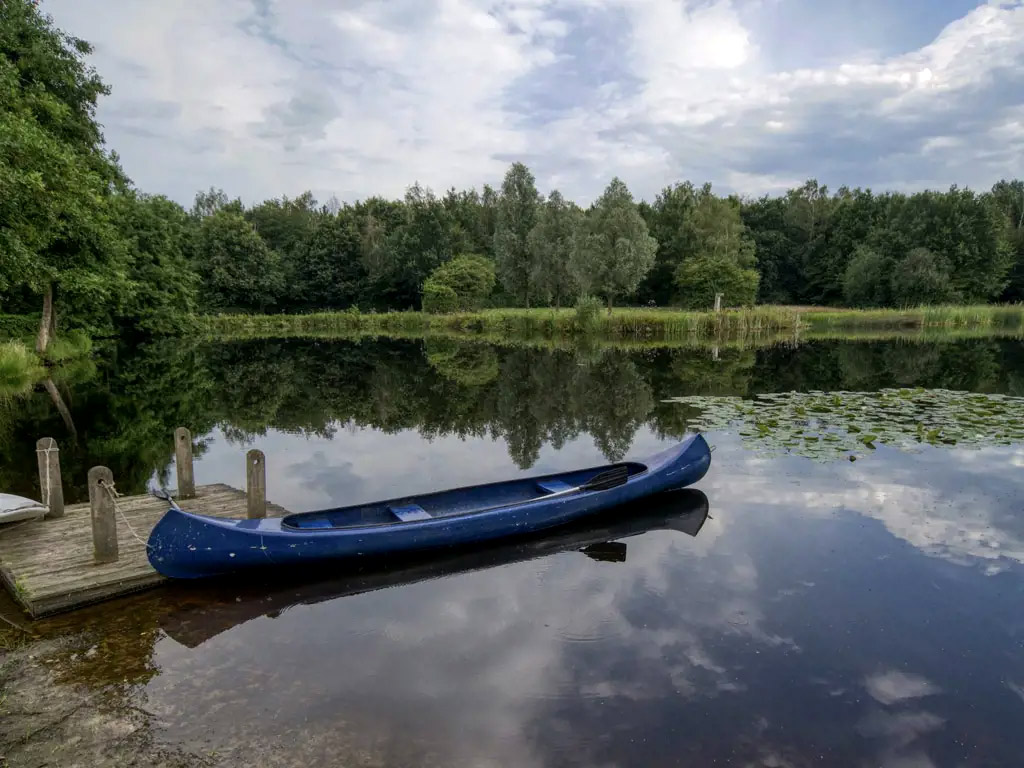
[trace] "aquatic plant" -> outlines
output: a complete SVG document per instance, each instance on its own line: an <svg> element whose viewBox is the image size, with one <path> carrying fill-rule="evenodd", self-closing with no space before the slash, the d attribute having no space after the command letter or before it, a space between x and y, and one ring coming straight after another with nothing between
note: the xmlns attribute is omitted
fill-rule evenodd
<svg viewBox="0 0 1024 768"><path fill-rule="evenodd" d="M857 455L883 444L902 449L911 449L925 445L953 445L973 447L1024 442L1024 397L917 388L913 389L885 389L875 392L798 392L762 394L749 399L731 396L684 396L665 400L693 410L687 426L702 430L737 430L749 447L771 454L791 453L821 460Z"/></svg>

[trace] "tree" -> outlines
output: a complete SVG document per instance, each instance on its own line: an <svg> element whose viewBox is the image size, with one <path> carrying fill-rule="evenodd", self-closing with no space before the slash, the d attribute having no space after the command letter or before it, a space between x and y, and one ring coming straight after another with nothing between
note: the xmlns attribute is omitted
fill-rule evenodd
<svg viewBox="0 0 1024 768"><path fill-rule="evenodd" d="M914 248L896 264L892 272L890 302L898 306L907 306L925 304L936 304L949 301L951 292L949 269L946 263L926 248Z"/></svg>
<svg viewBox="0 0 1024 768"><path fill-rule="evenodd" d="M833 205L828 195L827 187L811 179L798 189L790 190L786 196L786 222L797 245L797 255L803 277L800 294L794 298L800 301L828 301L831 296L830 290L834 272L820 269L819 265L824 263L823 252L827 239Z"/></svg>
<svg viewBox="0 0 1024 768"><path fill-rule="evenodd" d="M654 265L638 288L638 298L643 303L653 302L663 306L672 303L675 297L675 275L683 259L694 253L696 236L693 230L693 211L697 203L697 193L690 181L664 188L657 196L653 205L648 207L641 203L641 212L648 224L650 234L659 242Z"/></svg>
<svg viewBox="0 0 1024 768"><path fill-rule="evenodd" d="M269 247L283 254L291 250L308 235L319 212L317 201L311 192L307 191L294 198L283 197L268 200L245 211L245 217Z"/></svg>
<svg viewBox="0 0 1024 768"><path fill-rule="evenodd" d="M424 312L435 314L445 314L454 312L458 309L459 299L455 291L448 285L428 279L423 286L421 305Z"/></svg>
<svg viewBox="0 0 1024 768"><path fill-rule="evenodd" d="M565 200L558 191L554 189L540 209L536 223L528 236L528 245L533 265L531 280L534 295L547 300L554 300L556 308L560 308L562 301L572 295L575 285L570 267L575 233L583 217L583 213L574 203Z"/></svg>
<svg viewBox="0 0 1024 768"><path fill-rule="evenodd" d="M760 277L757 300L762 303L792 304L799 289L800 271L794 257L798 247L791 238L785 222L786 205L784 198L773 198L766 195L757 200L744 202L741 208L742 219L754 243Z"/></svg>
<svg viewBox="0 0 1024 768"><path fill-rule="evenodd" d="M798 278L802 278L805 286L801 300L827 304L836 304L841 302L843 295L843 276L849 261L859 245L865 244L884 219L886 198L876 196L869 190L853 189L842 186L827 206L827 219L819 222L819 243L815 249L806 253L802 266L797 272ZM898 253L905 253L905 248Z"/></svg>
<svg viewBox="0 0 1024 768"><path fill-rule="evenodd" d="M416 183L407 190L397 226L386 236L386 261L384 270L378 274L378 287L388 306L398 308L413 308L419 301L423 283L435 268L452 257L455 234L454 220L432 191Z"/></svg>
<svg viewBox="0 0 1024 768"><path fill-rule="evenodd" d="M190 215L197 219L201 219L212 215L222 209L232 207L238 213L242 213L242 205L240 200L230 201L225 191L211 186L208 190L201 190L196 193Z"/></svg>
<svg viewBox="0 0 1024 768"><path fill-rule="evenodd" d="M591 208L582 222L574 242L572 269L576 281L583 289L592 289L605 296L610 314L615 297L633 292L653 265L658 242L648 234L647 226L640 214L625 183L615 177Z"/></svg>
<svg viewBox="0 0 1024 768"><path fill-rule="evenodd" d="M884 306L888 303L890 294L889 281L891 261L874 250L865 246L859 246L844 273L843 284L844 298L850 306L861 307Z"/></svg>
<svg viewBox="0 0 1024 768"><path fill-rule="evenodd" d="M44 352L57 327L55 304L57 294L89 323L109 324L113 309L123 298L128 288L124 266L125 251L110 220L109 202L113 188L126 182L114 158L106 153L95 115L97 99L109 91L94 70L83 63L91 48L87 43L55 29L50 18L42 16L30 0L5 0L0 13L0 256L0 290L24 287L42 300L42 310L36 348Z"/></svg>
<svg viewBox="0 0 1024 768"><path fill-rule="evenodd" d="M350 209L344 209L337 215L318 215L312 222L312 227L303 240L291 246L290 266L285 272L290 288L289 305L328 309L344 309L358 302L364 289L366 274L360 251L360 236L355 215Z"/></svg>
<svg viewBox="0 0 1024 768"><path fill-rule="evenodd" d="M1008 284L1002 296L1003 300L1020 302L1024 300L1024 181L1020 180L1007 181L1003 179L992 187L990 199L994 208L1004 221L1013 262L1008 280Z"/></svg>
<svg viewBox="0 0 1024 768"><path fill-rule="evenodd" d="M678 289L682 307L707 310L714 305L716 294L722 294L725 306L749 306L755 303L758 291L759 275L755 269L742 269L735 260L721 255L703 254L686 260L678 267L675 277L675 283Z"/></svg>
<svg viewBox="0 0 1024 768"><path fill-rule="evenodd" d="M494 247L499 277L506 290L529 307L531 295L531 278L535 270L532 253L529 247L528 237L535 224L540 200L533 175L523 163L515 162L505 175L497 208L494 239Z"/></svg>
<svg viewBox="0 0 1024 768"><path fill-rule="evenodd" d="M736 198L723 199L714 195L710 185L705 185L697 196L695 204L690 213L693 252L678 265L675 275L675 283L682 303L685 307L706 309L714 304L716 294L721 292L727 305L736 306L751 305L756 300L759 276L755 268L754 243L748 235L740 213L740 201Z"/></svg>
<svg viewBox="0 0 1024 768"><path fill-rule="evenodd" d="M114 196L112 207L114 221L125 242L127 251L127 276L132 285L120 312L122 330L152 334L179 334L187 329L191 315L195 312L198 280L188 260L192 231L189 217L181 206L163 196L149 196L130 191Z"/></svg>
<svg viewBox="0 0 1024 768"><path fill-rule="evenodd" d="M869 246L895 263L913 248L927 248L949 268L950 299L959 303L984 302L998 297L1006 286L1013 259L1005 221L987 200L969 190L961 190L954 186L947 192L926 191L908 196L890 194L883 222L873 229L868 239Z"/></svg>
<svg viewBox="0 0 1024 768"><path fill-rule="evenodd" d="M201 293L204 309L237 309L263 311L274 304L283 286L283 280L279 255L268 247L242 216L227 210L220 210L202 221L198 231L193 252L193 262L201 278Z"/></svg>
<svg viewBox="0 0 1024 768"><path fill-rule="evenodd" d="M423 307L425 311L434 312L475 309L480 307L493 289L496 281L494 264L485 257L473 254L462 254L436 268L424 283L423 294Z"/></svg>

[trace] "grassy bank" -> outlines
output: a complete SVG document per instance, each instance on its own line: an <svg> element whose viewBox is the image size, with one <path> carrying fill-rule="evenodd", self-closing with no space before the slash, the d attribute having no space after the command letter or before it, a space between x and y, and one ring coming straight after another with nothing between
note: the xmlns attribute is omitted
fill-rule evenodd
<svg viewBox="0 0 1024 768"><path fill-rule="evenodd" d="M995 328L1024 330L1024 304L1012 305L932 306L904 309L845 309L807 308L799 310L801 319L811 328Z"/></svg>
<svg viewBox="0 0 1024 768"><path fill-rule="evenodd" d="M67 374L80 375L83 368L94 368L91 358L94 343L83 331L73 330L64 335L54 338L42 356L35 352L32 341L28 338L12 339L0 343L0 398L15 396L28 392L40 381L48 377L63 376Z"/></svg>
<svg viewBox="0 0 1024 768"><path fill-rule="evenodd" d="M20 394L32 388L34 384L45 376L45 371L38 356L24 344L16 341L0 342L0 398Z"/></svg>
<svg viewBox="0 0 1024 768"><path fill-rule="evenodd" d="M573 309L495 309L439 315L416 312L397 312L364 314L347 312L298 315L228 315L206 316L200 320L209 334L221 336L258 336L349 334L426 335L437 333L492 337L527 338L549 338L568 337L585 334ZM800 321L793 308L758 307L747 310L713 313L624 308L616 310L610 315L602 311L593 320L588 333L608 339L683 338L687 336L782 331L795 328Z"/></svg>
<svg viewBox="0 0 1024 768"><path fill-rule="evenodd" d="M959 307L927 307L903 310L863 310L768 306L719 312L694 312L666 309L619 308L609 315L603 311L594 318L586 334L609 340L652 340L681 341L694 338L741 337L821 331L943 328L956 329L983 329L1024 332L1024 305ZM235 338L350 335L389 335L398 336L461 335L498 339L567 338L584 334L574 310L535 309L496 309L440 315L411 312L368 313L342 312L299 315L219 315L202 317L199 322L210 336Z"/></svg>

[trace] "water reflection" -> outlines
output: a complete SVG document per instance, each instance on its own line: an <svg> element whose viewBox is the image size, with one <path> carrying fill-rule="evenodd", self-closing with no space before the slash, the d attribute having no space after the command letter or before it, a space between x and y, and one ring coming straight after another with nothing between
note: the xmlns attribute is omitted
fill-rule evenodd
<svg viewBox="0 0 1024 768"><path fill-rule="evenodd" d="M1023 446L976 449L929 447L909 454L882 447L858 462L817 463L794 455L767 459L743 449L739 435L715 433L715 463L693 498L698 509L677 515L649 508L627 518L481 553L403 564L403 570L334 575L327 583L182 585L43 623L41 632L85 631L86 636L62 674L66 683L107 690L114 684L129 704L146 713L155 740L235 765L308 765L347 761L372 765L519 766L604 765L1014 765L1020 754L1019 723L1024 711L1024 620L1020 612L1024 578ZM511 462L500 439L436 437L429 444L413 429L328 427L333 441L271 430L258 440L284 459L271 467L278 498L291 507L324 505L320 497L381 496L384 483L455 485L468 473L507 474ZM542 446L538 464L575 464L599 451L585 434L554 448ZM213 431L198 472L225 473L239 453L222 431ZM625 562L585 556L578 549L611 539L627 544ZM661 440L650 423L637 429L631 450L641 455ZM397 475L384 481L370 462L399 460ZM351 466L333 480L335 460ZM686 536L664 525L683 522ZM703 493L714 508L706 518Z"/></svg>
<svg viewBox="0 0 1024 768"><path fill-rule="evenodd" d="M401 569L334 574L325 582L177 586L37 624L42 634L73 635L55 674L67 689L95 691L147 721L151 740L230 765L364 764L473 766L644 765L1013 765L1020 755L1019 722L1024 710L1024 591L1024 446L927 447L908 454L880 446L856 462L816 463L796 455L768 458L744 449L739 435L719 431L713 469L700 485L715 509L674 515L649 508L626 519L495 550L401 564ZM31 397L0 406L0 488L31 495L36 470L32 444L47 433L60 439L68 499L82 498L86 469L101 463L113 468L120 490L136 491L171 466L170 433L184 423L198 436L196 481L244 485L242 442L267 452L270 497L296 511L339 505L644 455L685 433L694 414L667 397L918 386L1024 395L1024 345L1015 340L973 339L944 344L815 342L797 347L697 349L552 349L441 341L269 341L104 350L91 369L68 373Z"/></svg>
<svg viewBox="0 0 1024 768"><path fill-rule="evenodd" d="M262 615L279 616L281 612L298 605L309 605L348 596L536 559L559 553L576 551L598 562L625 563L628 556L628 544L622 540L656 530L672 531L696 537L709 515L708 499L702 492L690 489L665 493L547 533L493 546L460 548L450 552L410 558L381 558L348 570L336 565L323 569L318 580L317 572L307 569L298 577L290 575L293 583L282 585L280 575L272 582L253 583L251 579L217 580L205 588L203 605L173 613L161 621L161 627L170 637L191 648L221 632Z"/></svg>
<svg viewBox="0 0 1024 768"><path fill-rule="evenodd" d="M166 475L171 461L170 436L176 426L187 424L200 439L197 454L201 459L214 438L244 444L276 432L326 440L346 429L369 429L381 435L407 434L417 440L486 439L499 443L519 470L539 465L545 454L582 439L592 442L604 461L620 460L646 429L666 440L684 435L693 415L665 398L698 394L749 394L793 390L871 390L898 385L1024 394L1024 355L1020 342L1010 339L970 339L947 343L844 343L823 341L758 349L722 348L716 356L704 349L603 347L579 350L535 347L499 347L480 342L273 340L191 345L171 341L132 350L108 348L87 368L25 398L0 404L0 488L33 496L36 458L27 448L41 435L54 435L61 444L67 499L83 500L86 471L98 463L112 468L120 490L140 493L154 473Z"/></svg>

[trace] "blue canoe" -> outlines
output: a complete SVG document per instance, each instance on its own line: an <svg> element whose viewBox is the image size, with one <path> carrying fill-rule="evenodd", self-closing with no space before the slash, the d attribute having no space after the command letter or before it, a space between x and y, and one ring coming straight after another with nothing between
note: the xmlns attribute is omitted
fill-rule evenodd
<svg viewBox="0 0 1024 768"><path fill-rule="evenodd" d="M481 542L534 532L573 522L587 515L667 490L685 487L702 478L710 466L710 449L702 435L691 435L686 441L642 462L632 462L438 492L354 506L254 520L223 519L194 514L172 506L153 529L147 546L149 561L158 572L172 578L200 578L256 567L311 564L327 560L402 553ZM606 490L575 490L589 482L621 471L621 482Z"/></svg>

